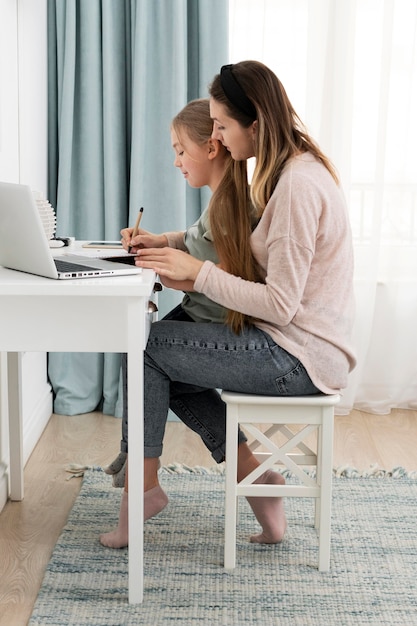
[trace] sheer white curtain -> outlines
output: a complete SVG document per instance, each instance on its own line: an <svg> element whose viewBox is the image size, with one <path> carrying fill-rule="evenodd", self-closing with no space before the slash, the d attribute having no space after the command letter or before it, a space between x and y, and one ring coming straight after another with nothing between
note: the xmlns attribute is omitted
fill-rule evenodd
<svg viewBox="0 0 417 626"><path fill-rule="evenodd" d="M356 257L355 283L357 302L357 314L354 336L359 363L351 375L340 410L347 413L352 407L376 413L388 413L392 407L417 408L417 156L417 3L413 0L230 0L230 62L251 58L260 60L272 68L282 81L299 115L339 170L350 210Z"/></svg>

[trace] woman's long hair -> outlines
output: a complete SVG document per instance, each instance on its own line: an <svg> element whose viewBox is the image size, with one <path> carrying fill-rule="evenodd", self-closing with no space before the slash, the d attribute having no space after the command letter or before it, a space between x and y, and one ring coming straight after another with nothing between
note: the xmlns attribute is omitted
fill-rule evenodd
<svg viewBox="0 0 417 626"><path fill-rule="evenodd" d="M233 76L256 109L257 128L255 144L255 153L256 163L251 183L250 193L252 201L260 217L276 186L282 171L290 158L300 153L309 151L326 167L334 179L338 183L338 178L335 168L308 133L294 109L281 82L269 68L257 61L242 61L231 66ZM212 98L224 106L228 115L239 122L243 127L248 128L255 120L244 113L227 98L221 84L221 75L217 74L210 86L209 92Z"/></svg>
<svg viewBox="0 0 417 626"><path fill-rule="evenodd" d="M209 220L213 241L221 268L230 273L252 281L259 280L256 263L251 252L250 237L254 224L254 211L251 204L247 174L246 161L238 162L233 160L225 148L220 145L225 163L225 173L220 183L210 199L209 208ZM198 145L205 145L212 136L213 124L211 119L208 99L198 99L190 102L176 115L172 122L172 127L181 141L181 131L185 131L190 139ZM228 310L226 321L235 333L241 332L243 328L251 323L251 318L237 311Z"/></svg>

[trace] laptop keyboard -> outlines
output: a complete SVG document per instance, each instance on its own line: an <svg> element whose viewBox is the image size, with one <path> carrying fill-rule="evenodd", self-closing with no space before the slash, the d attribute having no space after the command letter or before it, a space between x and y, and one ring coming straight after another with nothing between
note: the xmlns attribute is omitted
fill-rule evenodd
<svg viewBox="0 0 417 626"><path fill-rule="evenodd" d="M58 272L62 272L67 273L67 272L90 271L97 271L97 267L93 267L70 262L71 261L66 261L59 259L54 259L55 264Z"/></svg>

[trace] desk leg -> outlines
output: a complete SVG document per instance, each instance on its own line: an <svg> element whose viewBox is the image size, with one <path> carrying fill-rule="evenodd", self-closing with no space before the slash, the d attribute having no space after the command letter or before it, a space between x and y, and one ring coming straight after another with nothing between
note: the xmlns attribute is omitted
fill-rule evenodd
<svg viewBox="0 0 417 626"><path fill-rule="evenodd" d="M24 469L23 456L22 394L21 381L21 371L22 357L21 353L15 352L9 352L7 357L8 361L7 373L8 387L9 437L10 453L10 463L9 467L10 479L10 496L11 500L19 501L23 500L24 494L24 482L23 469Z"/></svg>
<svg viewBox="0 0 417 626"><path fill-rule="evenodd" d="M131 349L127 354L128 368L128 412L129 454L128 458L129 488L128 502L129 510L129 603L136 604L143 602L143 464L144 452L143 429L144 412L143 401L143 358L144 326L137 322L142 317L135 314L128 320L134 323L128 325L130 329L134 328L134 333L128 332Z"/></svg>

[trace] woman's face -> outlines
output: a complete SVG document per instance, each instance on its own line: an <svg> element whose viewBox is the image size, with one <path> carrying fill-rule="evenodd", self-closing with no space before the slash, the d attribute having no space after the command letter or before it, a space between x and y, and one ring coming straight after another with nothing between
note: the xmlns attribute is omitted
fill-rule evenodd
<svg viewBox="0 0 417 626"><path fill-rule="evenodd" d="M220 141L226 148L230 152L233 159L239 161L245 160L251 157L255 156L255 134L257 122L255 120L249 128L245 128L237 121L233 118L227 115L225 106L212 98L210 100L210 116L213 121L213 128L212 137Z"/></svg>
<svg viewBox="0 0 417 626"><path fill-rule="evenodd" d="M210 162L208 157L209 153L209 143L203 145L199 145L190 138L186 130L182 128L179 137L175 130L171 128L171 143L175 153L174 165L179 168L190 186L196 188L200 188L210 183Z"/></svg>

